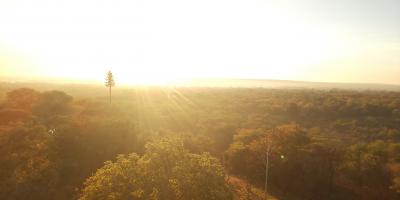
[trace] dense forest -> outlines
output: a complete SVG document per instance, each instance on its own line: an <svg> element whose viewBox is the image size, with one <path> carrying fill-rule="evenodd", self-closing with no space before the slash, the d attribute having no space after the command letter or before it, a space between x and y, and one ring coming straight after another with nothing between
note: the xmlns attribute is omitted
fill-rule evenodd
<svg viewBox="0 0 400 200"><path fill-rule="evenodd" d="M242 88L138 87L115 92L112 103L109 102L106 89L101 93L91 91L92 87L83 87L70 90L47 90L24 88L3 89L0 107L0 199L11 200L29 199L33 200L74 199L86 200L103 199L155 199L166 200L179 199L183 200L264 199L264 192L267 153L268 151L268 191L274 198L290 200L351 199L377 200L382 199L400 199L400 92L378 91Z"/></svg>

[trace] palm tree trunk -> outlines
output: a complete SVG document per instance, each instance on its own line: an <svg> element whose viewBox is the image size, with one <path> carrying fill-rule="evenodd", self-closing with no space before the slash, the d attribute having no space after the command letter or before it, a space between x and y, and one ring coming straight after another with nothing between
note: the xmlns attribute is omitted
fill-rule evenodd
<svg viewBox="0 0 400 200"><path fill-rule="evenodd" d="M109 102L111 105L111 85L109 88Z"/></svg>

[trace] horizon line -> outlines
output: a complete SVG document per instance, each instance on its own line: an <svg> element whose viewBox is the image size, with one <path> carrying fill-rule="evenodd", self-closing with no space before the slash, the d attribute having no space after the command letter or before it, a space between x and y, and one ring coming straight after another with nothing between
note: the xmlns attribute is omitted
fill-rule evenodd
<svg viewBox="0 0 400 200"><path fill-rule="evenodd" d="M396 86L400 87L400 83L393 83L371 82L365 82L337 81L339 82L331 81L323 81L301 80L279 79L263 78L259 78L241 77L243 78L235 77L194 77L192 78L182 78L170 81L166 81L165 83L123 83L117 84L123 86L161 86L179 84L177 85L188 84L192 84L189 82L196 81L236 81L263 81L286 82L299 83L322 84L341 84L364 85L371 85L392 86ZM97 80L93 80L73 78L60 77L36 76L25 77L17 76L0 76L0 82L23 83L30 83L34 82L37 83L60 84L68 85L69 84L102 85L104 82Z"/></svg>

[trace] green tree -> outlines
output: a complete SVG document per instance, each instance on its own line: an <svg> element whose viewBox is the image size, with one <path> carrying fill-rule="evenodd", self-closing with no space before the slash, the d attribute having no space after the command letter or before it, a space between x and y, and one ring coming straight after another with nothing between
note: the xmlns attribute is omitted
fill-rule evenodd
<svg viewBox="0 0 400 200"><path fill-rule="evenodd" d="M124 155L118 155L116 162L107 161L103 167L97 170L96 174L86 180L85 184L80 196L80 200L103 199L181 199L188 199L199 200L208 199L223 200L232 198L232 194L230 189L225 181L225 175L222 167L218 161L207 153L201 154L193 154L188 152L183 146L183 140L175 138L163 138L147 144L146 147L146 153L141 157L136 154Z"/></svg>
<svg viewBox="0 0 400 200"><path fill-rule="evenodd" d="M391 183L389 171L387 167L387 144L380 140L369 143L362 143L364 142L357 143L347 148L341 168L343 175L351 181L354 188L350 188L359 194L364 199L380 199L378 198L390 199L390 187Z"/></svg>
<svg viewBox="0 0 400 200"><path fill-rule="evenodd" d="M55 195L55 190L58 179L52 152L50 148L52 140L45 127L38 125L21 125L7 132L0 134L0 154L3 155L0 159L0 199L54 199Z"/></svg>

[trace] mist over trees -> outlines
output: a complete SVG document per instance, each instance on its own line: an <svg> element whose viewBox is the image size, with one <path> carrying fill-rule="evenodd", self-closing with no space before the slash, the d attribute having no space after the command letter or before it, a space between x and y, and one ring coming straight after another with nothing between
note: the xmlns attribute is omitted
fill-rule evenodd
<svg viewBox="0 0 400 200"><path fill-rule="evenodd" d="M27 88L4 91L6 95L0 103L0 193L0 199L212 199L262 199L265 180L265 150L270 144L268 191L278 199L364 199L368 200L383 199L398 199L400 195L400 93L379 91L319 90L263 89L259 88L148 88L144 87L115 92L113 96L113 103L109 104L109 96L74 97L61 91L39 91ZM89 90L83 86L76 92Z"/></svg>

